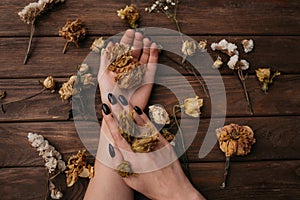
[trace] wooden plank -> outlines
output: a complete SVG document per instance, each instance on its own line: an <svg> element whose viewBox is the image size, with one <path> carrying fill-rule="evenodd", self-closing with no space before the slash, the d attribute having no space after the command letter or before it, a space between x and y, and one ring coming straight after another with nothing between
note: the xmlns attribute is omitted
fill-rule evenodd
<svg viewBox="0 0 300 200"><path fill-rule="evenodd" d="M300 178L299 172L300 166L300 160L295 161L260 162L232 163L230 175L227 188L223 190L218 187L222 183L224 163L195 163L190 165L191 175L196 188L208 199L282 199L297 199L300 194L299 188ZM45 195L45 186L46 176L43 168L2 168L0 171L0 182L2 186L0 190L2 195L2 200L15 199L42 199ZM87 179L80 179L72 188L66 188L64 178L60 177L56 184L59 185L64 193L64 199L71 199L78 200L83 198L87 184ZM251 178L247 177L251 174Z"/></svg>
<svg viewBox="0 0 300 200"><path fill-rule="evenodd" d="M78 49L71 44L66 54L61 53L64 43L63 38L53 37L37 37L33 38L32 53L27 65L23 65L23 61L28 41L28 38L20 38L0 38L0 61L3 65L0 69L0 78L17 78L42 77L48 74L59 77L66 77L75 72L75 67L84 61L90 53L90 46L95 37L90 37L82 43L82 48ZM300 62L298 58L300 57L300 38L291 36L274 37L256 36L192 36L196 41L203 40L208 40L208 44L219 41L223 38L238 45L241 53L241 58L248 60L251 64L249 73L253 74L255 69L262 67L270 67L280 71L284 74L296 73L300 74ZM183 74L188 73L179 66L164 55L169 56L177 62L181 63L181 56L176 56L169 53L160 56L159 63L170 66ZM150 37L154 41L163 41L164 48L170 50L180 49L180 47L175 47L173 42L174 38L172 36L166 37L161 36L159 37ZM255 42L255 48L253 52L249 54L242 53L242 48L240 42L246 38L252 38ZM95 68L98 67L98 58L95 56L88 57L89 62L95 63ZM225 65L219 72L223 74L233 74ZM206 67L201 69L201 74L210 74L210 65ZM157 74L170 74L170 71L160 67ZM213 60L220 54L217 52L213 52L208 48L210 54ZM223 56L224 64L229 59ZM15 58L9 60L6 58Z"/></svg>
<svg viewBox="0 0 300 200"><path fill-rule="evenodd" d="M299 34L299 23L300 19L299 12L299 4L297 0L288 1L272 0L254 0L250 2L246 2L241 0L231 0L226 2L219 0L212 2L208 0L202 1L191 0L180 2L178 13L178 19L184 34L237 34L280 35L292 35ZM128 26L117 17L116 11L131 2L125 2L106 0L100 1L87 0L75 3L66 1L64 4L54 7L51 11L40 17L37 26L36 35L57 35L59 28L65 24L66 19L73 19L80 17L87 25L89 29L89 34L97 35L100 34L108 34L112 35L125 30ZM33 1L27 0L21 3L16 0L11 1L1 1L0 8L3 17L0 20L1 25L0 32L0 36L25 36L29 35L29 26L22 22L17 14L26 4ZM148 14L143 9L152 5L148 0L134 1L141 13L143 27L150 27L157 26L167 28L175 29L175 25L166 17L161 14Z"/></svg>
<svg viewBox="0 0 300 200"><path fill-rule="evenodd" d="M68 160L68 158L79 150L88 148L90 151L95 153L97 149L99 133L95 130L89 130L87 125L85 131L77 132L73 122L38 122L34 123L2 123L0 129L1 138L0 142L0 146L5 147L0 149L0 166L4 167L23 166L43 166L44 164L35 149L31 147L27 140L27 132L36 132L43 135L55 148L63 154L64 160ZM257 141L249 155L245 157L240 157L232 158L232 161L248 161L271 160L294 159L300 159L300 151L299 147L300 137L298 133L300 127L299 123L294 123L299 121L300 117L259 117L255 118L227 118L225 122L227 124L231 123L246 124L253 128ZM215 135L214 131L208 133L208 128L210 121L209 119L201 119L200 124L197 120L185 119L184 125L181 126L184 133L185 141L191 141L191 145L188 149L189 162L225 161L224 154L219 150L217 143L206 157L199 159L199 151L203 143L204 138L207 134L211 134ZM194 130L198 122L199 124L198 131L194 139ZM89 160L94 160L90 154ZM211 122L216 124L217 119Z"/></svg>
<svg viewBox="0 0 300 200"><path fill-rule="evenodd" d="M268 94L264 94L261 90L258 82L255 77L251 76L246 80L247 85L252 101L255 116L278 115L296 115L300 113L299 98L299 90L294 86L300 83L299 75L287 75L278 77L270 89ZM71 107L70 103L61 101L58 94L52 94L47 91L42 94L29 100L12 104L5 106L7 113L0 113L0 121L4 121L57 120L67 120ZM181 76L158 76L157 81L168 86L164 87L160 85L155 85L149 104L162 104L171 113L174 105L186 98L194 96L189 92L195 90L196 94L204 98L204 106L202 109L202 117L210 117L212 105L210 100L204 94L198 81L193 77L183 77L187 79L187 84L189 84L194 88L191 90L187 90L187 85L183 84ZM245 116L250 115L241 85L236 77L232 76L222 76L225 87L227 98L227 116ZM2 102L10 101L34 94L41 90L41 86L38 84L36 79L2 79L0 82L0 90L7 90L7 97ZM215 76L208 76L206 77L212 87L217 88L222 86L222 83L218 82ZM100 99L96 96L96 112L98 117L101 117ZM222 94L216 89L211 92L211 96L217 99L222 97ZM214 114L217 116L222 114L222 105ZM290 96L294 98L285 98ZM213 105L217 107L221 105Z"/></svg>

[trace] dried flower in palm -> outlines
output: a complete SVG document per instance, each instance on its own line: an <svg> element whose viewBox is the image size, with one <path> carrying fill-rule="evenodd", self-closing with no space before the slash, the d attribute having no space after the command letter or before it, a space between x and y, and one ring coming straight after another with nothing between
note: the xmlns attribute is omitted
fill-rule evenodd
<svg viewBox="0 0 300 200"><path fill-rule="evenodd" d="M217 138L218 136L219 145L220 149L225 153L226 159L224 178L224 180L221 186L223 188L225 188L229 168L230 158L232 155L244 156L251 152L251 147L256 141L254 137L254 133L252 129L248 126L241 126L237 124L230 124L216 130Z"/></svg>
<svg viewBox="0 0 300 200"><path fill-rule="evenodd" d="M135 138L132 143L131 146L132 150L135 152L142 153L146 153L150 152L154 150L159 140L158 139L158 134L154 134L154 135L142 137L140 138Z"/></svg>
<svg viewBox="0 0 300 200"><path fill-rule="evenodd" d="M77 19L74 21L67 20L66 24L59 30L59 36L60 36L67 40L64 47L63 52L64 54L67 49L70 43L74 43L77 48L79 48L79 42L84 39L87 33L87 28L85 27L80 19Z"/></svg>
<svg viewBox="0 0 300 200"><path fill-rule="evenodd" d="M138 28L138 22L140 18L140 15L134 4L129 5L131 6L126 5L126 7L117 11L117 15L123 20L124 20L129 24L131 28Z"/></svg>
<svg viewBox="0 0 300 200"><path fill-rule="evenodd" d="M90 48L93 52L98 53L100 53L102 48L103 48L105 44L105 39L104 41L102 37L98 37L100 38L95 39Z"/></svg>
<svg viewBox="0 0 300 200"><path fill-rule="evenodd" d="M170 120L169 115L163 106L159 105L152 105L148 107L149 109L149 115L151 119L152 120L157 124L163 125L168 124L170 124Z"/></svg>
<svg viewBox="0 0 300 200"><path fill-rule="evenodd" d="M72 76L71 76L67 82L63 83L63 84L59 91L60 97L63 101L66 101L70 99L70 98L73 94L73 89L76 79L77 81L77 77L78 76L74 75Z"/></svg>
<svg viewBox="0 0 300 200"><path fill-rule="evenodd" d="M65 171L66 175L66 182L68 187L69 187L73 186L76 181L77 181L78 177L87 178L91 179L94 175L94 168L90 165L86 163L85 158L85 154L86 150L81 151L80 149L77 154L78 155L74 155L69 158L67 166L68 169Z"/></svg>
<svg viewBox="0 0 300 200"><path fill-rule="evenodd" d="M132 58L131 53L129 46L117 43L113 45L108 47L106 53L107 51L108 58L110 62L108 69L109 70L115 73L115 81L116 81L119 88L124 89L131 89L141 84L142 83L146 68L145 65L142 65L137 61Z"/></svg>
<svg viewBox="0 0 300 200"><path fill-rule="evenodd" d="M273 83L273 79L281 74L279 71L276 71L271 77L271 72L270 68L258 68L258 70L256 70L256 75L261 85L261 89L266 93L269 87L269 85Z"/></svg>
<svg viewBox="0 0 300 200"><path fill-rule="evenodd" d="M24 98L18 99L16 100L3 103L1 105L2 112L4 112L5 113L6 111L4 107L4 106L9 104L18 102L30 99L39 95L43 93L44 91L49 90L53 93L55 92L56 82L52 76L48 76L47 78L41 81L40 79L39 83L43 86L43 89L37 93L34 94Z"/></svg>
<svg viewBox="0 0 300 200"><path fill-rule="evenodd" d="M28 5L23 8L24 9L17 14L19 15L21 20L26 23L31 25L31 30L29 42L26 54L24 61L24 64L26 64L28 57L35 29L35 23L38 17L39 16L43 13L47 11L48 9L52 8L54 4L56 4L60 2L64 2L64 0L40 0L37 2L29 3Z"/></svg>
<svg viewBox="0 0 300 200"><path fill-rule="evenodd" d="M241 40L243 41L241 42L243 46L245 54L246 53L248 53L252 51L254 47L254 41L251 39L247 40L246 38L245 40Z"/></svg>

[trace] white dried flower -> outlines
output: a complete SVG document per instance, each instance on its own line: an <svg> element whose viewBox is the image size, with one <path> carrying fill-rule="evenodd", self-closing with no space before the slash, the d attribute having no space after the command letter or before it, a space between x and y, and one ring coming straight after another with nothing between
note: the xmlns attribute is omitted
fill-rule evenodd
<svg viewBox="0 0 300 200"><path fill-rule="evenodd" d="M230 57L230 59L227 64L230 69L235 70L235 67L238 61L239 57L238 55L233 55L235 56Z"/></svg>
<svg viewBox="0 0 300 200"><path fill-rule="evenodd" d="M46 161L51 157L53 157L53 151L56 149L51 145L49 145L47 149L43 151L42 150L39 154L39 156L43 156L41 157Z"/></svg>
<svg viewBox="0 0 300 200"><path fill-rule="evenodd" d="M29 142L31 142L31 144L34 140L38 135L39 134L29 132L27 137Z"/></svg>
<svg viewBox="0 0 300 200"><path fill-rule="evenodd" d="M66 167L66 163L62 160L58 160L57 163L57 169L60 171L65 171Z"/></svg>
<svg viewBox="0 0 300 200"><path fill-rule="evenodd" d="M149 114L151 119L157 124L163 125L168 124L170 123L170 119L168 114L166 110L160 105L153 105L148 107L149 109Z"/></svg>
<svg viewBox="0 0 300 200"><path fill-rule="evenodd" d="M45 166L48 170L50 174L51 172L52 174L53 170L54 172L57 166L57 159L53 157L50 157L46 163L45 162Z"/></svg>
<svg viewBox="0 0 300 200"><path fill-rule="evenodd" d="M47 149L49 148L49 142L46 140L44 140L39 146L37 149L37 151L42 152L43 152Z"/></svg>
<svg viewBox="0 0 300 200"><path fill-rule="evenodd" d="M224 53L225 53L230 56L237 55L238 55L237 46L235 44L231 43L229 43L226 39L222 39L222 40L218 42L220 43L212 43L211 45L211 49L214 51L218 50Z"/></svg>
<svg viewBox="0 0 300 200"><path fill-rule="evenodd" d="M249 62L248 62L245 60L240 60L239 62L239 57L236 55L235 55L231 57L227 64L228 66L231 70L235 70L239 69L246 70L249 68Z"/></svg>
<svg viewBox="0 0 300 200"><path fill-rule="evenodd" d="M252 39L247 40L246 38L245 40L241 40L243 41L241 42L243 46L245 54L246 53L248 53L252 51L254 47L254 43Z"/></svg>
<svg viewBox="0 0 300 200"><path fill-rule="evenodd" d="M222 66L223 62L222 63L222 59L219 55L216 60L214 62L212 67L218 69Z"/></svg>
<svg viewBox="0 0 300 200"><path fill-rule="evenodd" d="M44 137L40 135L37 135L31 144L32 147L39 147L44 141Z"/></svg>
<svg viewBox="0 0 300 200"><path fill-rule="evenodd" d="M182 48L181 50L183 54L183 55L188 56L193 56L195 54L196 50L197 47L195 42L193 41L187 40L182 44Z"/></svg>
<svg viewBox="0 0 300 200"><path fill-rule="evenodd" d="M243 70L247 70L249 67L249 62L248 62L245 60L240 60L239 65L239 67Z"/></svg>
<svg viewBox="0 0 300 200"><path fill-rule="evenodd" d="M93 52L98 53L100 53L100 50L104 47L105 41L102 37L98 37L100 38L95 39L90 48Z"/></svg>

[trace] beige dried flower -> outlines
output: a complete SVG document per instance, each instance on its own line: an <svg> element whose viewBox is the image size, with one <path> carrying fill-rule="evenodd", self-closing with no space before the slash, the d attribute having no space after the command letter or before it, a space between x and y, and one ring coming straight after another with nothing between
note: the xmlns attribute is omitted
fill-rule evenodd
<svg viewBox="0 0 300 200"><path fill-rule="evenodd" d="M281 74L279 71L276 71L272 76L271 78L271 73L270 68L258 68L258 70L256 70L256 75L261 85L261 89L266 93L268 89L269 85L273 83L273 79Z"/></svg>
<svg viewBox="0 0 300 200"><path fill-rule="evenodd" d="M63 84L59 91L60 96L63 101L67 101L73 94L73 87L75 83L76 79L77 81L77 76L73 75L74 76L71 76L67 82L63 83Z"/></svg>
<svg viewBox="0 0 300 200"><path fill-rule="evenodd" d="M158 134L156 134L154 135L142 138L135 138L133 142L132 143L131 147L134 152L143 153L147 153L153 151L157 144L159 140L158 139Z"/></svg>
<svg viewBox="0 0 300 200"><path fill-rule="evenodd" d="M61 199L63 196L62 192L57 188L56 187L53 183L53 182L49 180L49 184L50 196L52 199Z"/></svg>
<svg viewBox="0 0 300 200"><path fill-rule="evenodd" d="M245 39L246 40L242 40L242 42L241 42L243 46L245 54L246 53L248 53L252 51L254 47L254 43L252 39L249 40Z"/></svg>
<svg viewBox="0 0 300 200"><path fill-rule="evenodd" d="M198 47L199 48L201 52L203 52L207 51L206 47L207 49L207 40L201 40L200 42L199 40Z"/></svg>
<svg viewBox="0 0 300 200"><path fill-rule="evenodd" d="M134 122L132 114L128 114L124 109L123 111L119 113L118 119L119 123L119 131L123 138L130 144L132 144L134 137L137 133L137 128L135 122Z"/></svg>
<svg viewBox="0 0 300 200"><path fill-rule="evenodd" d="M243 59L244 60L239 60L239 56L237 55L235 55L231 57L227 64L230 69L233 70L239 70L239 69L243 70L247 70L249 67L249 62L247 62L247 61Z"/></svg>
<svg viewBox="0 0 300 200"><path fill-rule="evenodd" d="M67 186L69 187L73 186L76 181L77 181L78 177L88 178L92 178L94 174L94 170L92 166L87 164L85 160L85 154L86 150L81 151L79 150L77 154L78 155L74 155L69 158L67 166L68 170L65 171L67 180L66 178Z"/></svg>
<svg viewBox="0 0 300 200"><path fill-rule="evenodd" d="M184 56L193 56L195 54L196 50L197 47L195 42L193 41L187 40L182 44L182 48L181 50Z"/></svg>
<svg viewBox="0 0 300 200"><path fill-rule="evenodd" d="M231 43L230 43L225 39L223 39L217 43L212 43L211 45L211 49L214 51L218 50L228 55L229 56L237 55L239 54L237 50L237 46L235 44Z"/></svg>
<svg viewBox="0 0 300 200"><path fill-rule="evenodd" d="M97 83L97 79L93 74L89 73L82 75L81 76L81 82L83 85L84 86L95 86Z"/></svg>
<svg viewBox="0 0 300 200"><path fill-rule="evenodd" d="M168 124L170 124L170 120L169 115L166 110L165 110L163 106L159 105L152 105L148 107L149 109L149 114L151 119L157 124L163 125Z"/></svg>
<svg viewBox="0 0 300 200"><path fill-rule="evenodd" d="M56 82L52 76L48 76L44 81L40 81L44 87L45 88L49 90L53 93L55 90L54 91L56 84Z"/></svg>
<svg viewBox="0 0 300 200"><path fill-rule="evenodd" d="M79 42L84 39L87 33L87 28L85 27L80 19L77 19L74 21L67 20L66 24L59 30L59 36L60 36L67 40L63 50L63 53L65 53L66 49L67 49L69 44L72 43L74 43L77 48L79 48Z"/></svg>
<svg viewBox="0 0 300 200"><path fill-rule="evenodd" d="M144 76L146 69L146 65L137 65L139 64L138 62L134 62L134 66L132 69L125 73L117 76L117 84L120 89L131 89L135 87L140 85L143 81Z"/></svg>
<svg viewBox="0 0 300 200"><path fill-rule="evenodd" d="M140 18L140 15L134 4L129 5L131 6L126 5L126 7L117 11L117 15L123 20L124 20L129 24L131 28L138 28L138 22Z"/></svg>
<svg viewBox="0 0 300 200"><path fill-rule="evenodd" d="M217 69L221 68L223 64L222 59L219 55L216 60L214 62L212 67Z"/></svg>
<svg viewBox="0 0 300 200"><path fill-rule="evenodd" d="M201 99L197 96L194 98L189 98L185 99L183 105L182 103L181 108L184 108L184 112L188 115L194 117L199 117L201 113L200 110L200 109L203 105L203 99Z"/></svg>
<svg viewBox="0 0 300 200"><path fill-rule="evenodd" d="M105 40L103 40L103 37L98 37L100 38L95 39L90 48L93 52L98 53L100 53L102 48L103 48L105 44Z"/></svg>

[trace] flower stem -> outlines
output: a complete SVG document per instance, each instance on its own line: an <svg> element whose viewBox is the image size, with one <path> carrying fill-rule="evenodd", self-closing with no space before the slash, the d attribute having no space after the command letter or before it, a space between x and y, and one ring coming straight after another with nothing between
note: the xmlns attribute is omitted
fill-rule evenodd
<svg viewBox="0 0 300 200"><path fill-rule="evenodd" d="M69 45L69 42L67 40L66 42L63 49L62 53L65 54L66 51Z"/></svg>
<svg viewBox="0 0 300 200"><path fill-rule="evenodd" d="M246 78L244 76L241 69L238 69L238 75L241 83L243 87L244 92L246 100L247 101L251 116L252 114L253 116L253 110L251 102L249 95L247 91L247 89L245 81Z"/></svg>
<svg viewBox="0 0 300 200"><path fill-rule="evenodd" d="M230 163L230 156L227 156L226 159L225 166L225 170L224 175L223 182L220 187L222 188L220 189L224 189L226 187L228 174L229 173Z"/></svg>
<svg viewBox="0 0 300 200"><path fill-rule="evenodd" d="M44 88L39 92L37 93L27 97L12 101L3 103L1 105L2 112L5 113L6 111L4 107L6 105L13 103L19 102L21 101L30 99L36 96L37 96L42 93L46 90L48 89Z"/></svg>
<svg viewBox="0 0 300 200"><path fill-rule="evenodd" d="M26 65L28 58L31 46L34 33L35 31L35 29L34 20L31 24L31 29L29 41L27 51L24 59L23 64Z"/></svg>

